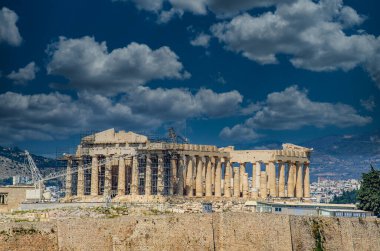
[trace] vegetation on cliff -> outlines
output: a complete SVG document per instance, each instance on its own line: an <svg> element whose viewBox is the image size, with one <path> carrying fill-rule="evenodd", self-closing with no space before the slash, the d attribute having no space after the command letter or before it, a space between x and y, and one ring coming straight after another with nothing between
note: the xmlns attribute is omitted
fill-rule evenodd
<svg viewBox="0 0 380 251"><path fill-rule="evenodd" d="M362 173L362 183L357 195L357 199L359 203L359 209L370 211L374 211L375 215L380 215L380 171L375 169L371 164L371 170L367 173Z"/></svg>

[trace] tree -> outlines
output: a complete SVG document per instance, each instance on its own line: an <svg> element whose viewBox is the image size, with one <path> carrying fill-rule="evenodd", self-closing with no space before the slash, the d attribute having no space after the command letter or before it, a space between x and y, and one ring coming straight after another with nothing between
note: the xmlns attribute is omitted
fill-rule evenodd
<svg viewBox="0 0 380 251"><path fill-rule="evenodd" d="M354 191L344 191L342 195L340 196L334 196L333 201L332 199L331 203L340 204L355 204L357 200L357 190L352 190Z"/></svg>
<svg viewBox="0 0 380 251"><path fill-rule="evenodd" d="M377 215L380 215L380 171L375 169L371 164L371 169L369 173L362 173L362 181L361 186L358 192L357 197L359 204L358 208L363 210L372 211Z"/></svg>

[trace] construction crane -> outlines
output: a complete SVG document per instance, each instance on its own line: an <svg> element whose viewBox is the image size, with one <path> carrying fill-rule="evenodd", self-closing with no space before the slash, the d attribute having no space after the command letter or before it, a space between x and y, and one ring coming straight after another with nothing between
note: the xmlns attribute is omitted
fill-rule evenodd
<svg viewBox="0 0 380 251"><path fill-rule="evenodd" d="M27 166L29 169L32 177L32 181L35 186L34 194L39 193L40 199L39 197L40 202L43 198L46 199L48 198L45 195L46 193L43 194L44 182L50 180L55 179L76 173L80 170L88 170L92 168L92 164L88 163L80 167L78 166L72 168L69 172L66 170L62 170L57 172L53 172L45 176L42 175L28 151L25 150L25 154L27 159ZM115 159L119 159L121 157L131 157L136 155L136 151L131 151L128 153L120 155L116 155L112 157L108 160L104 159L99 161L98 165L100 166L105 165L111 162Z"/></svg>
<svg viewBox="0 0 380 251"><path fill-rule="evenodd" d="M32 179L33 184L37 187L41 188L41 184L43 177L42 179L42 175L36 165L33 159L27 150L25 150L25 154L27 159L27 165L31 173Z"/></svg>
<svg viewBox="0 0 380 251"><path fill-rule="evenodd" d="M182 143L187 144L189 143L188 139L182 136L177 134L174 129L175 128L171 127L168 130L168 136L171 142L173 143L177 143L181 142Z"/></svg>

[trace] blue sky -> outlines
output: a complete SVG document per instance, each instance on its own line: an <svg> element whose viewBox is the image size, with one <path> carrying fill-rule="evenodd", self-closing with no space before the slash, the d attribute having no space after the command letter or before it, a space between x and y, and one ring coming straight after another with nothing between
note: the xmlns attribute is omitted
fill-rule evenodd
<svg viewBox="0 0 380 251"><path fill-rule="evenodd" d="M379 3L374 0L363 1L259 0L210 0L188 1L181 0L69 1L26 1L1 1L0 9L0 145L17 145L39 153L50 154L58 147L77 144L82 130L112 128L139 131L151 131L163 134L168 126L172 126L196 143L224 145L262 141L271 141L301 143L310 139L335 134L355 134L379 129L380 71Z"/></svg>

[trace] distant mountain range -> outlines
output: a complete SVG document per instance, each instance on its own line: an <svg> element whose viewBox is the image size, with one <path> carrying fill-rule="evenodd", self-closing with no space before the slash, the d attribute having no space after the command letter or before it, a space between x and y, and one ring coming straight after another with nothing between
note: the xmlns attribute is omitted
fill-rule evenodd
<svg viewBox="0 0 380 251"><path fill-rule="evenodd" d="M380 130L375 132L355 135L336 135L323 137L302 143L300 145L314 149L311 161L311 178L314 182L318 177L336 179L360 178L362 173L368 171L371 163L378 168L380 167ZM18 148L9 148L0 146L0 181L23 173L26 159L24 152ZM62 170L62 167L53 159L31 154L32 157L43 175L53 171ZM244 144L236 145L236 149L280 149L283 143L272 141L262 141L251 144Z"/></svg>

